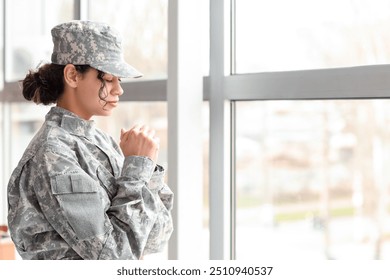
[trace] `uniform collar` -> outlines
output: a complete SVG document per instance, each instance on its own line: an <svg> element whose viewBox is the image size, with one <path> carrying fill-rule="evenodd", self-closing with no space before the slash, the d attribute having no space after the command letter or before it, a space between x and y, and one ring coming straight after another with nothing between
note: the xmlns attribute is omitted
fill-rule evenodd
<svg viewBox="0 0 390 280"><path fill-rule="evenodd" d="M95 123L91 120L92 121L85 120L81 118L75 114L63 108L55 106L56 107L52 107L45 119L49 121L54 121L58 123L62 128L66 130L70 133L78 136L90 138L94 133L95 128L94 127Z"/></svg>

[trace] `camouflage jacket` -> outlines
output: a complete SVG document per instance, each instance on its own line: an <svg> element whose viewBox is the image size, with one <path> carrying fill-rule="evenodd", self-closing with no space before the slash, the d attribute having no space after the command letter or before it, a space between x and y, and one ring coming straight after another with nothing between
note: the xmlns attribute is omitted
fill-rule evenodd
<svg viewBox="0 0 390 280"><path fill-rule="evenodd" d="M173 193L163 181L164 170L160 165L155 166L150 158L133 156L124 158L119 147L111 137L94 127L93 122L84 120L64 109L54 106L47 115L44 124L31 142L11 176L8 187L8 222L11 236L21 257L25 259L137 259L146 254L161 251L168 241L173 229L170 212L173 201Z"/></svg>

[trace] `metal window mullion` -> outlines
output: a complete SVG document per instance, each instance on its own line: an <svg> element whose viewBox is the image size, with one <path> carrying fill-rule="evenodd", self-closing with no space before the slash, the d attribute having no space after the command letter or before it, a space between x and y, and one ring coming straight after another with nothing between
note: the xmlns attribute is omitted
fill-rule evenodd
<svg viewBox="0 0 390 280"><path fill-rule="evenodd" d="M224 78L224 89L226 98L232 100L291 100L314 99L336 99L371 98L386 98L390 97L390 65L375 65L373 66L365 66L345 68L293 71L246 74L228 76Z"/></svg>
<svg viewBox="0 0 390 280"><path fill-rule="evenodd" d="M199 2L195 0L180 1L176 0L170 0L168 10L168 78L167 82L168 116L168 184L175 194L175 206L172 212L172 216L175 228L169 244L169 259L201 259L199 246L202 242L203 227L202 222L202 199L203 195L202 180L202 173L203 169L202 162L202 129L201 116L203 93L203 80L201 68L201 47L200 43L201 33L198 25L194 24L199 17Z"/></svg>
<svg viewBox="0 0 390 280"><path fill-rule="evenodd" d="M225 6L225 0L214 0L210 2L210 103L210 135L209 158L209 202L210 218L209 222L210 232L210 259L215 260L229 259L231 246L230 241L230 200L228 200L230 184L229 168L230 162L230 153L226 150L230 148L230 139L227 124L229 113L229 108L226 103L224 91L224 76L225 66L224 62L226 50L225 47Z"/></svg>
<svg viewBox="0 0 390 280"><path fill-rule="evenodd" d="M230 104L230 157L231 161L230 166L230 185L231 183L230 192L230 232L231 234L230 259L235 260L236 258L236 208L237 204L236 195L236 101L231 101Z"/></svg>
<svg viewBox="0 0 390 280"><path fill-rule="evenodd" d="M236 73L236 0L231 0L230 9L230 74L232 75Z"/></svg>
<svg viewBox="0 0 390 280"><path fill-rule="evenodd" d="M236 102L231 100L230 105L230 259L235 260L236 258L236 204L236 147ZM230 75L234 75L236 72L236 0L230 0Z"/></svg>
<svg viewBox="0 0 390 280"><path fill-rule="evenodd" d="M3 46L1 56L2 54L2 66L1 64L2 69L3 77L1 77L3 84L5 83L5 76L6 70L5 66L6 50L5 46L6 40L5 41L6 31L6 0L3 0L2 13L2 20L3 18L2 27L2 33L3 39L2 37ZM2 88L0 92L3 93L3 89ZM5 99L1 99L2 102Z"/></svg>
<svg viewBox="0 0 390 280"><path fill-rule="evenodd" d="M87 20L89 16L89 0L74 0L73 17L74 20Z"/></svg>

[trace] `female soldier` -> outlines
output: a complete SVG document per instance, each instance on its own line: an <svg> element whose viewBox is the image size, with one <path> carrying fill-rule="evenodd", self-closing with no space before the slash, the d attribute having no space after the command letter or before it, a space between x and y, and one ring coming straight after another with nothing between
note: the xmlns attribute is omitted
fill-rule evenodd
<svg viewBox="0 0 390 280"><path fill-rule="evenodd" d="M120 85L120 78L142 76L139 72L124 61L118 34L106 24L88 21L71 21L54 27L51 31L54 45L52 56L52 63L41 66L36 72L30 71L23 81L23 94L25 98L39 104L57 103L47 114L44 123L29 145L10 179L8 187L8 220L11 236L21 257L25 259L138 259L149 253L161 251L173 231L171 213L173 194L163 181L164 169L156 163L158 157L159 141L154 131L145 126L138 125L127 131L122 129L119 146L110 137L95 127L90 118L95 115L108 116L117 105L123 90Z"/></svg>

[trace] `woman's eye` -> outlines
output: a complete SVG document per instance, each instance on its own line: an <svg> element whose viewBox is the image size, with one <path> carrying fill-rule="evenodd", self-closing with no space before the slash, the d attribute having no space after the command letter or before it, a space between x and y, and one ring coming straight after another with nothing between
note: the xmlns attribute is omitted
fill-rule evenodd
<svg viewBox="0 0 390 280"><path fill-rule="evenodd" d="M113 82L113 80L106 80L106 82L110 82L109 83Z"/></svg>

